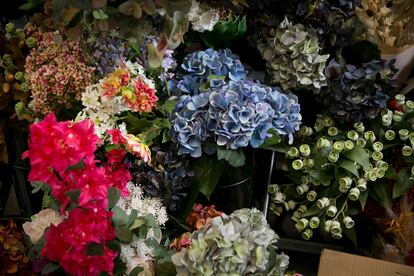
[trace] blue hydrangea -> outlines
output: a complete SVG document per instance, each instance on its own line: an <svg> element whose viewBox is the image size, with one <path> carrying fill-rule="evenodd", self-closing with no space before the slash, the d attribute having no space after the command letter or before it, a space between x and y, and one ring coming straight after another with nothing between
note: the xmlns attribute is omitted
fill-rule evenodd
<svg viewBox="0 0 414 276"><path fill-rule="evenodd" d="M215 89L223 85L230 80L237 81L242 80L246 77L247 73L238 56L232 53L229 49L217 50L211 48L204 51L195 52L186 56L181 65L181 71L177 73L176 78L169 81L168 88L171 93L176 95L180 95L184 93L192 95L211 91L211 89Z"/></svg>

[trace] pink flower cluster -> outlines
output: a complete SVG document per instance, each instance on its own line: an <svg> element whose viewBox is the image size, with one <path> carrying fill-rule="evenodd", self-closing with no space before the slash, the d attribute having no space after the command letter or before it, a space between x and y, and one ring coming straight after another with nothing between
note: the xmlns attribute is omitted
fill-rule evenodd
<svg viewBox="0 0 414 276"><path fill-rule="evenodd" d="M68 272L77 275L97 275L101 270L112 274L113 266L113 260L118 254L108 248L107 242L115 238L114 230L111 224L111 212L107 211L108 201L108 188L113 187L118 188L123 196L128 196L126 185L131 178L127 165L121 162L125 155L125 151L118 149L113 149L106 154L108 161L103 163L95 159L94 153L100 140L94 133L93 123L88 120L74 123L68 121L57 122L54 114L50 113L43 121L30 125L29 149L22 156L30 158L31 170L29 176L29 181L41 181L50 186L52 195L61 205L60 212L68 216L66 220L56 226L52 225L45 235L46 242L40 254L58 263ZM102 246L103 254L89 256L86 250L92 243ZM69 195L78 190L77 208L65 212L66 206L74 200Z"/></svg>
<svg viewBox="0 0 414 276"><path fill-rule="evenodd" d="M104 96L108 97L112 97L116 96L120 94L125 104L134 112L149 112L157 105L158 97L154 94L156 94L156 90L152 87L145 81L145 77L137 76L133 77L126 67L121 67L107 76L103 81L101 85L104 91Z"/></svg>
<svg viewBox="0 0 414 276"><path fill-rule="evenodd" d="M46 32L48 33L36 32L32 35L37 39L37 47L33 48L27 57L25 65L26 71L26 77L32 93L33 100L32 102L34 111L45 115L50 112L60 110L62 107L67 109L71 108L71 103L80 100L81 94L87 86L93 82L93 76L94 68L86 65L86 58L82 52L78 42L65 40L57 33Z"/></svg>

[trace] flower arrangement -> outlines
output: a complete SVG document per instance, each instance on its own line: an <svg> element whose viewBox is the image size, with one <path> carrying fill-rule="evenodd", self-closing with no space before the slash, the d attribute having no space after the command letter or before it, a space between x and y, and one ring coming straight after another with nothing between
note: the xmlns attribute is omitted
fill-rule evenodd
<svg viewBox="0 0 414 276"><path fill-rule="evenodd" d="M202 228L193 232L190 239L192 244L187 248L183 248L172 256L173 262L177 270L177 275L191 275L195 274L212 275L223 273L227 274L236 273L243 275L251 274L262 275L283 275L289 262L287 256L283 254L279 255L275 253L275 247L273 244L277 241L278 237L269 227L263 214L256 209L242 209L234 212L228 216L223 214L212 219L210 224L207 224ZM273 258L272 264L269 258Z"/></svg>

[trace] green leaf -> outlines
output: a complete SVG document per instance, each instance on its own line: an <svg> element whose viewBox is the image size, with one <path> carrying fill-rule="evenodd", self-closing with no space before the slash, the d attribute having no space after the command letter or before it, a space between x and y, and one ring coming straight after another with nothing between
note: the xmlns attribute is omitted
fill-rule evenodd
<svg viewBox="0 0 414 276"><path fill-rule="evenodd" d="M361 192L359 197L359 201L361 205L361 209L364 210L366 203L368 198L369 192L368 190Z"/></svg>
<svg viewBox="0 0 414 276"><path fill-rule="evenodd" d="M120 196L120 190L114 187L110 187L108 191L108 209L112 209L116 204L119 200Z"/></svg>
<svg viewBox="0 0 414 276"><path fill-rule="evenodd" d="M364 169L365 170L369 170L370 163L369 160L369 156L365 149L359 146L355 146L353 149L347 152L343 153L344 156L353 161L356 162L361 165Z"/></svg>
<svg viewBox="0 0 414 276"><path fill-rule="evenodd" d="M104 244L103 244L92 243L87 246L87 250L86 251L89 256L103 256L104 254Z"/></svg>
<svg viewBox="0 0 414 276"><path fill-rule="evenodd" d="M263 143L260 147L261 148L270 150L274 150L276 145L279 145L281 141L281 139L280 137L273 128L271 129L267 132L273 136L270 137L265 139Z"/></svg>
<svg viewBox="0 0 414 276"><path fill-rule="evenodd" d="M116 206L114 207L113 207L111 211L113 212L112 221L113 219L114 224L118 226L123 225L127 225L129 218L127 214L126 214L124 210Z"/></svg>
<svg viewBox="0 0 414 276"><path fill-rule="evenodd" d="M158 126L164 128L170 128L171 126L171 124L168 119L164 118L158 118L153 121L153 125Z"/></svg>
<svg viewBox="0 0 414 276"><path fill-rule="evenodd" d="M43 2L43 0L29 0L28 2L24 4L19 7L20 10L27 11L35 8Z"/></svg>
<svg viewBox="0 0 414 276"><path fill-rule="evenodd" d="M60 268L59 264L53 262L49 262L42 270L41 275L46 275L53 272L54 271L58 270Z"/></svg>
<svg viewBox="0 0 414 276"><path fill-rule="evenodd" d="M175 267L172 262L157 262L156 264L156 268L157 276L165 276L176 275L176 271Z"/></svg>
<svg viewBox="0 0 414 276"><path fill-rule="evenodd" d="M158 127L151 127L144 132L140 134L140 138L141 138L147 143L149 143L158 137L161 133L162 128Z"/></svg>
<svg viewBox="0 0 414 276"><path fill-rule="evenodd" d="M158 110L163 111L170 113L174 110L175 106L176 106L177 98L171 98L167 100L161 105L157 108Z"/></svg>
<svg viewBox="0 0 414 276"><path fill-rule="evenodd" d="M387 183L383 181L378 181L370 185L370 192L373 192L376 196L372 197L377 200L379 204L381 204L384 208L389 209L393 208L392 207L391 195L388 188Z"/></svg>
<svg viewBox="0 0 414 276"><path fill-rule="evenodd" d="M158 241L154 238L150 238L145 240L145 244L150 248L154 248L158 246L159 246L159 245Z"/></svg>
<svg viewBox="0 0 414 276"><path fill-rule="evenodd" d="M120 241L128 243L129 242L131 242L132 238L132 234L129 230L128 228L120 226L116 226L115 229L116 235Z"/></svg>
<svg viewBox="0 0 414 276"><path fill-rule="evenodd" d="M199 185L199 191L205 195L205 196L209 196L214 190L223 171L224 166L223 165L223 161L219 161L213 156L203 155L202 157L196 160L193 166L193 169L195 173L195 177L198 181Z"/></svg>
<svg viewBox="0 0 414 276"><path fill-rule="evenodd" d="M33 194L37 192L42 189L44 185L47 185L43 182L39 181L34 181L30 183L32 184L31 185L35 188L32 191Z"/></svg>
<svg viewBox="0 0 414 276"><path fill-rule="evenodd" d="M241 149L235 150L229 150L222 147L217 147L217 154L218 160L226 160L228 163L234 167L240 167L244 165L245 163L245 156L242 150Z"/></svg>
<svg viewBox="0 0 414 276"><path fill-rule="evenodd" d="M80 189L76 189L74 190L70 190L66 192L65 191L65 195L66 195L75 203L79 202L78 201L78 200L80 193Z"/></svg>
<svg viewBox="0 0 414 276"><path fill-rule="evenodd" d="M148 120L144 118L138 118L130 113L128 113L127 116L126 120L130 123L133 128L138 131L141 131L147 128L152 126L152 123Z"/></svg>
<svg viewBox="0 0 414 276"><path fill-rule="evenodd" d="M138 219L135 219L131 226L128 228L131 230L137 229L138 228L145 224L145 219L141 218L136 218Z"/></svg>
<svg viewBox="0 0 414 276"><path fill-rule="evenodd" d="M247 27L246 16L243 16L241 20L239 22L237 28L236 38L240 38L241 37L246 33L247 29Z"/></svg>
<svg viewBox="0 0 414 276"><path fill-rule="evenodd" d="M166 129L163 130L162 139L162 143L165 143L169 141L170 140L169 135L169 131Z"/></svg>
<svg viewBox="0 0 414 276"><path fill-rule="evenodd" d="M107 14L101 9L97 10L94 10L92 13L94 18L100 20L105 20L109 18Z"/></svg>
<svg viewBox="0 0 414 276"><path fill-rule="evenodd" d="M131 214L129 216L128 223L127 221L127 226L130 227L133 223L137 217L138 213L138 211L134 209L132 209Z"/></svg>
<svg viewBox="0 0 414 276"><path fill-rule="evenodd" d="M320 213L321 212L321 208L320 210L315 202L305 213L303 216L305 217L309 216L313 216Z"/></svg>
<svg viewBox="0 0 414 276"><path fill-rule="evenodd" d="M356 248L357 245L357 240L356 233L354 229L355 228L351 228L349 229L345 227L342 227L343 232L348 239L349 237L349 241L350 239Z"/></svg>
<svg viewBox="0 0 414 276"><path fill-rule="evenodd" d="M156 221L156 217L152 214L148 214L144 217L145 221L145 225L148 227L158 227L158 225Z"/></svg>
<svg viewBox="0 0 414 276"><path fill-rule="evenodd" d="M66 169L66 171L81 170L85 168L85 165L83 157L79 162L70 166Z"/></svg>
<svg viewBox="0 0 414 276"><path fill-rule="evenodd" d="M340 167L355 175L357 177L359 177L359 174L357 169L353 161L348 160L344 160L339 163L339 167Z"/></svg>
<svg viewBox="0 0 414 276"><path fill-rule="evenodd" d="M136 276L141 272L145 270L142 268L142 267L138 266L134 268L129 274L129 276Z"/></svg>
<svg viewBox="0 0 414 276"><path fill-rule="evenodd" d="M157 239L161 239L162 237L162 233L161 228L155 228L153 229L154 237Z"/></svg>
<svg viewBox="0 0 414 276"><path fill-rule="evenodd" d="M110 241L107 244L108 248L114 251L119 252L121 251L121 245L119 241L115 239Z"/></svg>
<svg viewBox="0 0 414 276"><path fill-rule="evenodd" d="M411 174L412 173L409 173L407 169L403 169L398 173L398 177L393 186L393 190L392 197L394 199L399 197L408 191L413 187L414 183L414 181L413 181L409 179Z"/></svg>

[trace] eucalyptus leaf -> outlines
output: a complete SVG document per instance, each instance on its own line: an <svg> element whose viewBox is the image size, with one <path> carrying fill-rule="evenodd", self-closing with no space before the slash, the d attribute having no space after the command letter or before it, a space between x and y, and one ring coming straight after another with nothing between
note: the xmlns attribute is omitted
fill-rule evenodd
<svg viewBox="0 0 414 276"><path fill-rule="evenodd" d="M392 207L391 195L386 182L382 181L378 181L372 185L371 184L370 192L374 192L377 197L377 200L379 204L381 204L384 208L389 209L393 208ZM374 199L376 199L375 196Z"/></svg>
<svg viewBox="0 0 414 276"><path fill-rule="evenodd" d="M346 170L351 173L357 177L359 177L359 174L357 169L354 163L355 162L353 162L349 160L344 160L339 163L339 167L340 167Z"/></svg>
<svg viewBox="0 0 414 276"><path fill-rule="evenodd" d="M305 217L309 216L313 216L320 213L321 211L321 210L317 205L315 202L305 213L303 216Z"/></svg>
<svg viewBox="0 0 414 276"><path fill-rule="evenodd" d="M134 230L140 227L145 224L145 219L141 218L139 218L135 219L135 220L129 228L130 230Z"/></svg>
<svg viewBox="0 0 414 276"><path fill-rule="evenodd" d="M236 167L240 167L244 165L245 163L245 156L242 150L241 149L235 150L229 150L222 147L217 147L217 154L218 160L226 160L231 166Z"/></svg>
<svg viewBox="0 0 414 276"><path fill-rule="evenodd" d="M399 197L409 191L414 185L414 181L410 180L411 171L410 174L407 169L403 169L398 173L398 177L395 182L393 186L393 190L392 197L394 199Z"/></svg>
<svg viewBox="0 0 414 276"><path fill-rule="evenodd" d="M110 187L108 191L108 209L112 209L116 204L119 200L120 196L120 190L114 187Z"/></svg>
<svg viewBox="0 0 414 276"><path fill-rule="evenodd" d="M361 192L359 197L359 201L361 205L361 209L364 210L368 198L369 192L368 190Z"/></svg>
<svg viewBox="0 0 414 276"><path fill-rule="evenodd" d="M126 214L124 210L116 206L114 208L113 206L112 210L111 210L113 214L112 219L115 225L119 226L122 225L127 225L129 218L127 214Z"/></svg>
<svg viewBox="0 0 414 276"><path fill-rule="evenodd" d="M131 242L132 238L132 233L126 227L118 226L115 228L116 235L120 241L128 243L129 242Z"/></svg>
<svg viewBox="0 0 414 276"><path fill-rule="evenodd" d="M353 149L347 152L345 152L342 154L350 160L356 162L361 165L364 169L365 170L369 170L370 164L369 160L369 156L365 149L359 146L355 146Z"/></svg>

